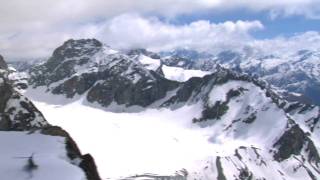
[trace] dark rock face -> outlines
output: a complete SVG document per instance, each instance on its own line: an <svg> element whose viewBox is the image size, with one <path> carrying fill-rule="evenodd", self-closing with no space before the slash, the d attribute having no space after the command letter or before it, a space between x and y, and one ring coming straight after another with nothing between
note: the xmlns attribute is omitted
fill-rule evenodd
<svg viewBox="0 0 320 180"><path fill-rule="evenodd" d="M217 101L214 106L210 107L211 106L207 106L202 112L202 117L198 120L194 120L194 122L200 122L205 121L211 119L219 119L227 112L229 108L227 104L227 102L223 102Z"/></svg>
<svg viewBox="0 0 320 180"><path fill-rule="evenodd" d="M87 176L88 180L101 180L101 179L97 171L97 168L94 161L93 157L89 154L86 154L81 157L82 158L82 162L80 163L80 167L84 170Z"/></svg>
<svg viewBox="0 0 320 180"><path fill-rule="evenodd" d="M218 172L217 180L226 180L226 178L224 174L220 159L219 155L216 159L216 165Z"/></svg>
<svg viewBox="0 0 320 180"><path fill-rule="evenodd" d="M0 55L0 69L7 69L8 67L5 61L4 62L4 58Z"/></svg>
<svg viewBox="0 0 320 180"><path fill-rule="evenodd" d="M3 76L1 77L0 75L0 81L4 81L0 84L0 95L1 93L0 100L0 112L4 112L5 110L5 108L7 104L7 102L10 98L13 92L13 91L10 86L6 81L6 80Z"/></svg>
<svg viewBox="0 0 320 180"><path fill-rule="evenodd" d="M297 155L300 153L304 143L304 139L306 138L304 132L300 129L298 125L295 125L283 134L283 136L276 142L274 146L280 145L279 146L279 151L274 155L275 159L279 160L280 161L284 160L288 158L292 155Z"/></svg>
<svg viewBox="0 0 320 180"><path fill-rule="evenodd" d="M53 94L64 94L67 96L65 97L71 98L75 96L77 94L82 94L84 93L95 84L96 81L98 81L98 75L95 73L93 73L89 74L85 73L80 76L74 76L69 79L68 79L63 83L55 87L52 91Z"/></svg>
<svg viewBox="0 0 320 180"><path fill-rule="evenodd" d="M89 102L97 102L105 106L110 105L113 101L120 105L124 105L128 106L137 105L144 107L149 105L157 100L164 98L167 92L168 91L174 89L178 83L167 80L155 74L156 80L152 81L144 77L138 82L134 84L126 79L121 77L117 77L110 75L106 75L110 78L106 78L103 83L99 83L92 87L88 93L87 98Z"/></svg>
<svg viewBox="0 0 320 180"><path fill-rule="evenodd" d="M320 162L320 158L316 148L313 143L306 134L302 130L298 125L293 125L290 129L285 132L281 137L274 145L274 147L278 147L278 151L274 154L274 158L279 161L282 161L289 158L292 155L299 155L303 149L304 145L305 146L307 147L308 159L309 162L313 162L317 164L319 164Z"/></svg>
<svg viewBox="0 0 320 180"><path fill-rule="evenodd" d="M35 86L47 86L52 83L63 79L69 77L75 73L74 67L78 65L79 66L88 62L91 57L96 53L102 49L102 44L98 41L94 39L85 39L83 40L70 40L66 41L63 45L56 49L51 57L47 62L39 66L37 66L31 69L31 74L32 78L30 83Z"/></svg>
<svg viewBox="0 0 320 180"><path fill-rule="evenodd" d="M195 92L199 92L203 84L204 85L206 83L208 78L203 78L193 77L186 82L182 84L175 95L165 102L162 106L168 106L171 104L183 102L186 102L192 99L192 93Z"/></svg>
<svg viewBox="0 0 320 180"><path fill-rule="evenodd" d="M196 122L200 122L214 119L219 120L229 109L229 108L228 104L231 99L240 95L245 89L241 88L240 88L236 90L232 89L228 92L227 93L226 101L222 102L221 101L217 101L213 106L206 104L203 111L202 110L202 114L201 118L193 120L194 124ZM249 118L243 121L243 122L250 123L256 118L254 117L247 117ZM218 83L220 83L219 81Z"/></svg>
<svg viewBox="0 0 320 180"><path fill-rule="evenodd" d="M257 117L256 116L253 112L252 114L248 115L250 116L245 119L242 121L249 124L254 122Z"/></svg>

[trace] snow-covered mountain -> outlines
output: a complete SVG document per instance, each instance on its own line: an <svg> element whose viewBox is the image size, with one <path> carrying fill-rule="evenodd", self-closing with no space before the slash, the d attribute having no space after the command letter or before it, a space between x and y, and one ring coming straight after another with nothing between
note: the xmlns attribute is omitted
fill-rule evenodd
<svg viewBox="0 0 320 180"><path fill-rule="evenodd" d="M316 179L320 177L319 136L319 128L320 110L318 106L308 105L297 102L289 102L276 92L269 88L268 84L244 74L235 72L216 65L212 74L202 71L211 69L189 70L184 69L181 59L160 58L153 53L143 50L124 52L116 51L94 39L69 40L55 50L52 56L44 64L34 67L30 72L30 87L25 94L35 101L37 105L50 119L76 135L76 140L89 151L93 152L100 172L104 178L112 177L137 179L141 176L157 179L154 174L166 175L170 179ZM237 62L238 55L227 51L223 61ZM90 132L83 134L83 127L91 128ZM72 121L65 117L73 117L75 114L78 121ZM97 144L91 141L96 138Z"/></svg>
<svg viewBox="0 0 320 180"><path fill-rule="evenodd" d="M195 69L207 71L214 71L218 64L226 68L234 69L234 70L248 73L254 76L260 77L279 89L283 89L293 93L298 93L304 96L314 103L320 105L320 81L319 77L320 69L320 56L319 51L304 49L302 49L296 52L289 52L285 54L274 53L272 52L266 53L252 47L248 47L240 51L227 50L210 56L201 56L202 53L197 52L196 56L188 56L191 53L186 50L181 52L180 50L171 52L171 56L165 56L166 62L168 64L175 65L188 69ZM181 57L187 56L189 58L179 58L176 54L177 54ZM194 55L196 52L191 51ZM165 52L160 54L166 54ZM184 52L187 55L183 55Z"/></svg>
<svg viewBox="0 0 320 180"><path fill-rule="evenodd" d="M32 69L30 75L30 83L33 87L46 86L47 91L51 91L54 94L64 94L70 98L76 95L86 93L88 102L96 102L104 106L107 106L114 102L120 105L134 105L145 106L149 105L154 101L163 98L167 92L178 86L177 82L167 80L157 73L148 70L140 63L132 59L128 56L103 45L98 41L94 39L89 39L85 40L70 40L66 42L60 47L55 50L52 57L45 63Z"/></svg>
<svg viewBox="0 0 320 180"><path fill-rule="evenodd" d="M1 179L13 180L28 179L33 180L48 179L82 180L86 179L91 180L98 180L100 179L96 169L95 164L90 154L82 155L76 144L66 131L57 126L53 126L48 123L40 111L27 98L16 91L12 86L8 76L10 72L7 65L0 55L0 141L1 145L0 154L0 167Z"/></svg>

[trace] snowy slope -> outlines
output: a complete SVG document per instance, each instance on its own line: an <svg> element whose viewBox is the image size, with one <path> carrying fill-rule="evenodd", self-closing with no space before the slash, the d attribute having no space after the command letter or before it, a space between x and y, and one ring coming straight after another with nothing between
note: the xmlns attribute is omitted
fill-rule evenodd
<svg viewBox="0 0 320 180"><path fill-rule="evenodd" d="M163 70L164 76L168 79L173 80L181 82L184 82L188 80L193 77L202 77L211 73L212 72L206 71L196 70L192 70L184 69L179 67L175 67L163 65L162 68L162 72Z"/></svg>
<svg viewBox="0 0 320 180"><path fill-rule="evenodd" d="M52 104L40 101L36 102L37 107L46 115L51 123L59 125L67 129L78 142L81 149L87 152L91 152L96 159L99 170L103 178L122 178L139 174L151 173L161 175L173 176L176 171L187 172L187 179L214 179L222 176L228 179L240 178L269 179L301 179L301 177L308 179L319 176L318 165L320 161L318 152L319 146L319 124L317 120L319 116L319 108L312 106L308 107L301 104L293 106L268 90L262 85L246 76L237 75L222 69L216 73L202 78L193 78L184 84L174 93L168 93L161 106L165 107L154 109L145 109L141 112L135 113L115 113L104 111L100 105L93 105L84 98L60 104ZM35 100L34 94L40 95L41 90L31 89L25 93ZM60 95L49 95L54 99ZM297 144L291 147L291 143ZM87 133L83 133L85 128Z"/></svg>
<svg viewBox="0 0 320 180"><path fill-rule="evenodd" d="M195 111L193 107L186 107L178 112L165 109L161 110L149 110L139 113L114 113L105 111L82 105L81 100L67 105L59 106L51 105L41 102L36 102L36 104L45 114L51 123L62 126L67 129L79 144L80 148L85 152L89 152L94 156L100 173L103 178L115 178L126 177L138 174L153 173L163 175L174 175L174 172L193 164L195 160L205 158L216 147L206 141L206 136L207 132L187 122L181 115L189 113L191 111ZM195 150L200 154L195 154ZM198 149L194 149L197 145Z"/></svg>
<svg viewBox="0 0 320 180"><path fill-rule="evenodd" d="M64 180L86 180L86 175L76 164L76 160L73 165L67 154L65 142L65 138L56 136L50 136L37 133L30 134L27 132L6 132L0 131L0 144L1 142L0 157L1 161L0 166L1 179L12 180L23 180L27 179L34 180L57 180L55 179ZM28 170L28 158L24 158L33 155L33 160L37 167L32 170Z"/></svg>

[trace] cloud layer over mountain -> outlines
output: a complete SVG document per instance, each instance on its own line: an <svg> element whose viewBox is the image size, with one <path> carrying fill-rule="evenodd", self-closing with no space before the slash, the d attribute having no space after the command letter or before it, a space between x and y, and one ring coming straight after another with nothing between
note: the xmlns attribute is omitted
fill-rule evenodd
<svg viewBox="0 0 320 180"><path fill-rule="evenodd" d="M135 1L125 0L107 0L109 1L97 0L88 1L82 0L50 0L46 1L34 0L25 1L23 0L13 0L11 1L2 2L0 9L0 53L11 58L21 58L39 56L48 56L51 51L59 44L63 41L69 38L75 38L96 37L113 46L121 48L136 47L143 47L156 50L172 48L177 46L188 47L199 49L208 48L216 48L235 47L249 41L253 41L253 37L249 34L253 31L263 29L263 24L258 20L246 21L242 20L217 23L213 23L206 20L199 20L183 25L176 25L169 23L178 15L190 15L209 11L224 12L242 9L253 12L267 12L271 18L275 18L299 15L308 18L316 19L320 18L320 2L317 0L304 0L264 1L250 0L246 1L226 0L201 0L197 1L189 0L167 0L157 1L139 0Z"/></svg>

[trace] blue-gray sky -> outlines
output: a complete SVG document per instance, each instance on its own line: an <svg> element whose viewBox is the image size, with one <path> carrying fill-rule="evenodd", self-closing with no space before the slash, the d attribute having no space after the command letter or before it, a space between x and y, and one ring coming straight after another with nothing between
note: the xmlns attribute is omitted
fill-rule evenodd
<svg viewBox="0 0 320 180"><path fill-rule="evenodd" d="M178 16L170 23L179 24L186 24L190 23L194 21L206 19L213 23L225 22L226 21L249 20L249 21L258 20L265 26L264 30L255 32L254 31L253 36L260 39L265 38L273 38L279 36L284 36L289 37L301 33L308 31L320 31L320 19L316 18L310 18L300 15L281 16L276 18L271 18L270 12L266 11L258 12L254 12L244 9L238 9L238 10L223 12L215 12L209 11L187 15Z"/></svg>
<svg viewBox="0 0 320 180"><path fill-rule="evenodd" d="M318 49L320 25L320 0L270 0L266 1L256 0L133 0L45 0L11 0L1 2L0 11L0 53L9 58L29 58L45 56L49 56L55 48L69 38L96 38L115 48L147 48L155 51L168 50L176 48L190 48L198 50L216 50L228 48L236 49L247 45L269 47L271 51L276 42L276 48L285 51L289 49L295 50L304 48L302 44Z"/></svg>

